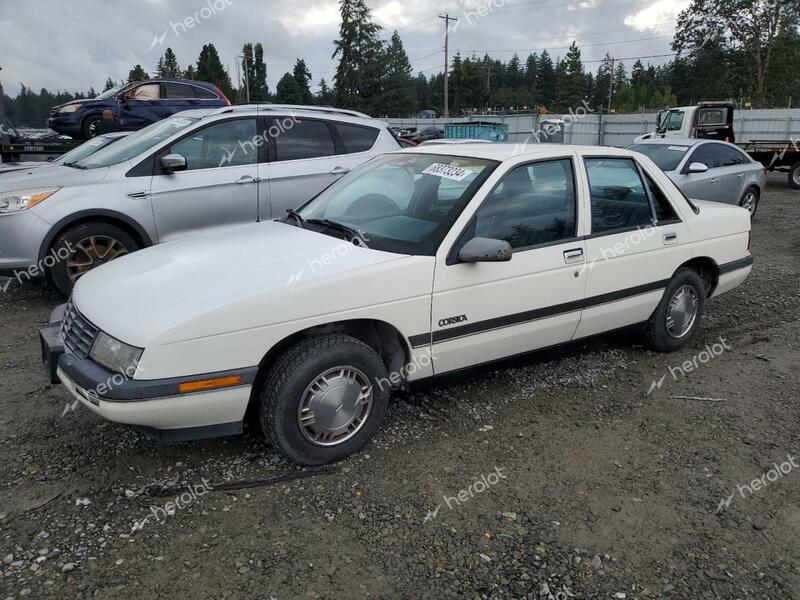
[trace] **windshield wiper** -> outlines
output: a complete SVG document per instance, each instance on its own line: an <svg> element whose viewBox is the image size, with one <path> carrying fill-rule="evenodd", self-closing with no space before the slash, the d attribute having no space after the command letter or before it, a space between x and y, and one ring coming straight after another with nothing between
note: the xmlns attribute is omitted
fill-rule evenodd
<svg viewBox="0 0 800 600"><path fill-rule="evenodd" d="M296 210L292 209L287 209L287 217L284 218L284 222L288 217L293 217L296 221L298 226L301 228L305 228L305 222L303 218Z"/></svg>
<svg viewBox="0 0 800 600"><path fill-rule="evenodd" d="M307 223L322 225L339 231L349 235L358 240L360 246L367 248L369 247L365 238L361 232L357 229L338 222L327 219L307 219Z"/></svg>
<svg viewBox="0 0 800 600"><path fill-rule="evenodd" d="M80 165L76 162L63 162L65 163L60 163L64 166L81 169L83 170L87 169L87 167Z"/></svg>

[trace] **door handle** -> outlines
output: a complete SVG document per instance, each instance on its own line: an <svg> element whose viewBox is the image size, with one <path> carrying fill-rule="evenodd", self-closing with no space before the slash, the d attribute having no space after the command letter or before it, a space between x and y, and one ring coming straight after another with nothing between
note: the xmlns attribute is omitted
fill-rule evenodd
<svg viewBox="0 0 800 600"><path fill-rule="evenodd" d="M245 175L234 182L237 184L247 184L256 183L260 181L260 178L254 177L247 175Z"/></svg>
<svg viewBox="0 0 800 600"><path fill-rule="evenodd" d="M333 175L343 175L348 173L352 170L351 169L338 166L330 170L329 173Z"/></svg>
<svg viewBox="0 0 800 600"><path fill-rule="evenodd" d="M673 232L668 232L663 234L663 241L664 245L669 245L674 244L678 242L678 238L677 233Z"/></svg>
<svg viewBox="0 0 800 600"><path fill-rule="evenodd" d="M566 263L570 263L579 262L583 260L584 253L582 248L576 248L563 251L564 258Z"/></svg>
<svg viewBox="0 0 800 600"><path fill-rule="evenodd" d="M737 174L737 177L740 178L744 177L744 173L741 173Z"/></svg>

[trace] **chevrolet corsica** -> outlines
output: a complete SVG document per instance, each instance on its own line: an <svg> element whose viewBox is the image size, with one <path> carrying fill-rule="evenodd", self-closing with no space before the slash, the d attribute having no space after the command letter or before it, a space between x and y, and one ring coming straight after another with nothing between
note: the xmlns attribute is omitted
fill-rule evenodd
<svg viewBox="0 0 800 600"><path fill-rule="evenodd" d="M739 286L751 272L749 213L740 207L687 199L649 158L626 150L577 146L464 144L412 148L380 156L363 165L281 220L237 226L149 248L89 272L78 282L70 302L56 310L41 335L45 365L83 405L110 420L138 426L162 439L186 439L239 433L246 418L252 416L279 451L298 464L315 465L337 460L360 449L376 434L386 413L390 389L424 378L638 324L653 349L669 352L685 346L699 326L706 300Z"/></svg>

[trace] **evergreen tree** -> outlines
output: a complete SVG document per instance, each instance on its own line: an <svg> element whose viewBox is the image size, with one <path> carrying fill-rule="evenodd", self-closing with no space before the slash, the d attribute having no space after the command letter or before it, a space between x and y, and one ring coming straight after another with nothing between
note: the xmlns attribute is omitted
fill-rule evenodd
<svg viewBox="0 0 800 600"><path fill-rule="evenodd" d="M193 65L189 65L183 74L183 78L189 80L195 80L197 79L197 75L195 67Z"/></svg>
<svg viewBox="0 0 800 600"><path fill-rule="evenodd" d="M159 59L156 71L156 78L168 78L173 79L182 77L182 72L178 65L176 57L172 49L168 47L163 55Z"/></svg>
<svg viewBox="0 0 800 600"><path fill-rule="evenodd" d="M128 76L127 83L131 83L150 79L150 75L144 71L143 67L139 63L130 70Z"/></svg>
<svg viewBox="0 0 800 600"><path fill-rule="evenodd" d="M116 85L114 81L111 77L108 77L105 84L103 91L106 91L115 87Z"/></svg>
<svg viewBox="0 0 800 600"><path fill-rule="evenodd" d="M430 110L433 108L432 103L432 99L430 83L423 73L418 73L417 77L414 80L415 90L418 110Z"/></svg>
<svg viewBox="0 0 800 600"><path fill-rule="evenodd" d="M217 86L223 93L227 97L234 97L232 84L229 76L222 64L216 49L213 44L208 44L203 46L197 61L196 76L197 80L209 82Z"/></svg>
<svg viewBox="0 0 800 600"><path fill-rule="evenodd" d="M380 108L383 115L394 116L407 116L415 113L418 106L415 82L412 78L412 68L409 60L397 31L394 31L386 51L386 60L387 66L384 84L384 92Z"/></svg>
<svg viewBox="0 0 800 600"><path fill-rule="evenodd" d="M537 79L541 104L552 110L556 97L556 77L553 63L548 52L545 49L542 53L538 62L538 74Z"/></svg>
<svg viewBox="0 0 800 600"><path fill-rule="evenodd" d="M281 78L277 84L276 89L275 102L279 104L303 104L303 93L298 84L296 79L293 74L286 72Z"/></svg>
<svg viewBox="0 0 800 600"><path fill-rule="evenodd" d="M538 57L536 53L532 53L527 57L524 78L525 85L531 97L532 106L538 103L539 96L538 85Z"/></svg>
<svg viewBox="0 0 800 600"><path fill-rule="evenodd" d="M332 58L340 57L334 78L337 106L367 110L374 99L374 91L379 91L382 77L381 64L382 44L378 36L381 28L372 21L370 11L363 0L340 0L340 10L341 20L338 39L334 41L335 49Z"/></svg>
<svg viewBox="0 0 800 600"><path fill-rule="evenodd" d="M335 106L335 93L330 88L324 78L322 78L319 83L319 92L315 96L315 104L322 106Z"/></svg>
<svg viewBox="0 0 800 600"><path fill-rule="evenodd" d="M593 99L592 104L597 111L608 107L608 97L613 75L612 59L608 52L600 64L595 81Z"/></svg>
<svg viewBox="0 0 800 600"><path fill-rule="evenodd" d="M558 95L557 105L560 112L568 112L570 109L575 110L582 104L585 98L586 86L586 82L581 59L581 54L574 40L564 60L560 64L561 68L558 83Z"/></svg>
<svg viewBox="0 0 800 600"><path fill-rule="evenodd" d="M250 89L251 101L265 101L269 100L269 91L267 83L267 66L264 57L264 51L261 43L256 43L254 47L254 67Z"/></svg>
<svg viewBox="0 0 800 600"><path fill-rule="evenodd" d="M309 85L312 76L303 59L297 59L293 71L293 75L300 91L301 99L300 104L310 105L313 101L313 97Z"/></svg>

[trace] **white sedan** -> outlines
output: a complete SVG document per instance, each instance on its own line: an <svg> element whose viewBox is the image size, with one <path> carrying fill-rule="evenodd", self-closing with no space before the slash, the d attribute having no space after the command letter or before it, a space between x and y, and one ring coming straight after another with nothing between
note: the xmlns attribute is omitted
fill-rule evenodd
<svg viewBox="0 0 800 600"><path fill-rule="evenodd" d="M69 304L56 310L49 326L41 331L44 359L54 380L60 380L83 405L108 419L137 426L163 439L187 439L239 433L246 415L254 417L279 451L299 464L314 465L337 460L362 448L382 426L391 390L412 381L638 324L653 349L673 352L688 343L700 325L705 301L740 285L751 271L749 214L744 208L687 199L648 157L611 148L544 145L463 144L412 148L376 157L282 220L238 226L149 248L95 269L79 280Z"/></svg>

